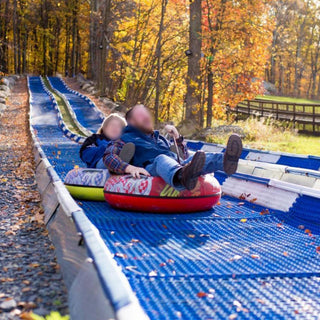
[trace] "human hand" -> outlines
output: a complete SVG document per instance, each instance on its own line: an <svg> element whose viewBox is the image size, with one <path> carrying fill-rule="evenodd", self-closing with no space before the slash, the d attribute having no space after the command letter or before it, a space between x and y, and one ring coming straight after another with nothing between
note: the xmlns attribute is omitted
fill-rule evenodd
<svg viewBox="0 0 320 320"><path fill-rule="evenodd" d="M149 172L147 171L143 168L137 167L130 165L125 169L125 173L131 174L133 178L137 178L140 179L140 175L150 176Z"/></svg>
<svg viewBox="0 0 320 320"><path fill-rule="evenodd" d="M178 139L180 136L178 131L175 126L171 125L166 125L164 128L167 133L172 137L176 139Z"/></svg>

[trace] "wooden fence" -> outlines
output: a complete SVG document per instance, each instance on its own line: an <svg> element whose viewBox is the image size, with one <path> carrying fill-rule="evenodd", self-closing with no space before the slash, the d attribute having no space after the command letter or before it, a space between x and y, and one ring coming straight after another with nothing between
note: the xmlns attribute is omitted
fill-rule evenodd
<svg viewBox="0 0 320 320"><path fill-rule="evenodd" d="M250 100L252 101L247 100L240 103L233 109L228 108L228 112L247 115L249 116L252 115L259 117L269 117L273 118L277 120L284 121L293 122L293 126L300 131L309 132L320 134L320 104L301 104L278 101L272 101L260 99Z"/></svg>

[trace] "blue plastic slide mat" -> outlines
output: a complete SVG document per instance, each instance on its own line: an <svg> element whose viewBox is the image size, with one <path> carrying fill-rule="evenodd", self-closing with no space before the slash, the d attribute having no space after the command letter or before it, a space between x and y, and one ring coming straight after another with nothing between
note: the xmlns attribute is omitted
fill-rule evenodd
<svg viewBox="0 0 320 320"><path fill-rule="evenodd" d="M151 319L319 319L320 309L320 199L294 194L288 203L287 210L277 210L276 205L272 208L225 195L218 206L207 212L187 214L161 214L128 212L112 209L106 202L78 202L90 220L98 229L104 241L128 279L142 307ZM37 132L38 138L49 160L61 178L76 165L83 166L78 155L79 145L65 137L58 126L56 112L50 99L43 89L39 77L32 77L29 82L31 91L34 96L33 125ZM90 129L94 127L94 119L87 119L84 114L78 118L82 125ZM217 178L225 185L229 179L218 173ZM265 187L264 194L268 190L263 181L259 185ZM80 113L82 103L79 100L78 108ZM289 193L283 192L283 198Z"/></svg>
<svg viewBox="0 0 320 320"><path fill-rule="evenodd" d="M49 80L53 88L63 94L69 103L76 115L78 122L92 132L96 132L99 128L101 124L102 120L100 116L101 114L95 107L91 101L86 98L81 97L81 96L74 93L67 88L60 78L56 77L49 77Z"/></svg>

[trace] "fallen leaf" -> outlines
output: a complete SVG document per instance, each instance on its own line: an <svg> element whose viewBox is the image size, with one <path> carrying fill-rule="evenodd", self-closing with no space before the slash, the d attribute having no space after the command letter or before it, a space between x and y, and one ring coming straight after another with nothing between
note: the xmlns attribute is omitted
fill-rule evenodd
<svg viewBox="0 0 320 320"><path fill-rule="evenodd" d="M243 202L240 202L239 201L238 206L242 206L246 203Z"/></svg>
<svg viewBox="0 0 320 320"><path fill-rule="evenodd" d="M116 253L115 256L121 258L127 259L128 257L126 254L122 253Z"/></svg>
<svg viewBox="0 0 320 320"><path fill-rule="evenodd" d="M260 257L260 256L256 254L252 254L251 257L251 258L255 259L259 259Z"/></svg>
<svg viewBox="0 0 320 320"><path fill-rule="evenodd" d="M239 255L237 255L233 256L231 259L230 257L230 261L236 261L241 259L243 257Z"/></svg>
<svg viewBox="0 0 320 320"><path fill-rule="evenodd" d="M302 230L306 227L303 225L299 225L298 228Z"/></svg>
<svg viewBox="0 0 320 320"><path fill-rule="evenodd" d="M157 271L155 270L152 271L148 273L150 274L147 274L151 277L153 277L157 276Z"/></svg>
<svg viewBox="0 0 320 320"><path fill-rule="evenodd" d="M131 243L139 243L141 241L137 239L133 239L132 238Z"/></svg>
<svg viewBox="0 0 320 320"><path fill-rule="evenodd" d="M40 264L38 263L32 263L28 265L31 266L29 267L36 268L40 266Z"/></svg>
<svg viewBox="0 0 320 320"><path fill-rule="evenodd" d="M32 312L24 312L20 314L20 319L25 320L32 320L34 319L32 315Z"/></svg>
<svg viewBox="0 0 320 320"><path fill-rule="evenodd" d="M240 302L236 300L234 300L233 303L233 305L239 308L242 308L242 306Z"/></svg>
<svg viewBox="0 0 320 320"><path fill-rule="evenodd" d="M188 234L187 236L190 238L194 238L197 237L193 234Z"/></svg>
<svg viewBox="0 0 320 320"><path fill-rule="evenodd" d="M207 293L203 292L198 292L197 295L197 297L202 298L207 296Z"/></svg>
<svg viewBox="0 0 320 320"><path fill-rule="evenodd" d="M239 221L243 223L247 222L247 220L248 219L244 218Z"/></svg>
<svg viewBox="0 0 320 320"><path fill-rule="evenodd" d="M14 282L14 279L12 278L0 278L0 282Z"/></svg>
<svg viewBox="0 0 320 320"><path fill-rule="evenodd" d="M304 232L310 234L311 232L311 230L307 229L306 228Z"/></svg>
<svg viewBox="0 0 320 320"><path fill-rule="evenodd" d="M160 267L162 267L166 266L166 263L162 263L161 262Z"/></svg>
<svg viewBox="0 0 320 320"><path fill-rule="evenodd" d="M162 223L162 227L166 229L167 229L167 226L163 224Z"/></svg>
<svg viewBox="0 0 320 320"><path fill-rule="evenodd" d="M257 302L262 303L260 304L265 304L265 301L261 299L257 299Z"/></svg>
<svg viewBox="0 0 320 320"><path fill-rule="evenodd" d="M240 195L239 198L241 200L245 200L246 199L246 195L244 193Z"/></svg>
<svg viewBox="0 0 320 320"><path fill-rule="evenodd" d="M7 236L11 235L15 235L15 232L11 230L9 230L5 232L6 237Z"/></svg>
<svg viewBox="0 0 320 320"><path fill-rule="evenodd" d="M232 314L228 317L229 320L233 320L237 318L238 316L238 314L234 313Z"/></svg>
<svg viewBox="0 0 320 320"><path fill-rule="evenodd" d="M289 256L288 252L283 252L283 255L287 257L288 256Z"/></svg>
<svg viewBox="0 0 320 320"><path fill-rule="evenodd" d="M316 251L319 255L320 253L320 246L316 247Z"/></svg>
<svg viewBox="0 0 320 320"><path fill-rule="evenodd" d="M270 214L269 210L267 209L263 209L260 213L260 215L263 215Z"/></svg>

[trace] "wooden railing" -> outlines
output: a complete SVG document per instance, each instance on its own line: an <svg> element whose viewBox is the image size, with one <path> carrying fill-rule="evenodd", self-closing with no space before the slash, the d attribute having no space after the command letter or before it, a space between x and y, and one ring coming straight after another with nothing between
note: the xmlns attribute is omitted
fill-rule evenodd
<svg viewBox="0 0 320 320"><path fill-rule="evenodd" d="M239 114L250 115L254 115L258 117L270 117L276 119L276 120L292 122L294 127L301 131L317 133L320 133L320 104L303 104L293 103L278 101L272 101L260 99L250 100L252 101L247 100L240 103L234 108L228 108L228 112Z"/></svg>

